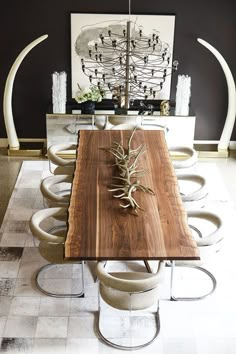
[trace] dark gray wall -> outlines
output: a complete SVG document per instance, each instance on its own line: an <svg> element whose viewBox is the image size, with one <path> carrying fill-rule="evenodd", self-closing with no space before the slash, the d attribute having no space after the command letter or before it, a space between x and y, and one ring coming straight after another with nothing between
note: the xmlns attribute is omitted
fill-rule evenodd
<svg viewBox="0 0 236 354"><path fill-rule="evenodd" d="M0 45L1 49L0 64L0 94L2 103L5 81L10 68L20 51L32 41L41 35L48 34L49 38L33 49L23 62L16 76L13 95L13 110L18 137L42 138L46 137L45 116L51 97L51 75L53 71L61 71L65 70L68 74L68 95L70 96L70 12L101 13L128 13L128 0L111 1L107 0L66 1L58 0L43 1L27 0L8 0L1 4L0 23ZM236 54L235 35L236 23L235 19L236 7L236 0L200 0L196 1L182 0L177 1L173 0L132 0L132 13L143 14L176 14L176 23L174 56L180 62L178 74L189 74L192 79L192 92L191 105L197 116L195 139L212 140L219 139L223 127L227 109L227 85L221 67L213 55L196 41L197 36L204 39L220 51L228 63L235 78L236 76ZM6 137L1 104L0 119L0 137ZM171 99L175 100L177 74L172 81ZM232 140L236 140L236 129L234 129Z"/></svg>

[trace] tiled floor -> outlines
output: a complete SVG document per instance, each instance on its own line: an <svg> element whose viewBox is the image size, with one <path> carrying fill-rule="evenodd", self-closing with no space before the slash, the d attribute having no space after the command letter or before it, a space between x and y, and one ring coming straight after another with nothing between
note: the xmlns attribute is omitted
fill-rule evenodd
<svg viewBox="0 0 236 354"><path fill-rule="evenodd" d="M34 277L37 270L47 262L38 254L37 243L30 233L28 223L30 216L37 210L44 207L39 189L40 180L48 174L48 164L44 161L28 161L23 164L0 231L0 339L1 343L0 352L7 353L61 353L65 354L80 353L111 353L120 351L109 347L100 341L96 332L97 310L98 305L97 294L97 284L94 280L95 262L87 263L85 269L85 297L74 299L69 298L57 299L45 296L39 292L35 286ZM236 239L234 234L236 215L235 205L236 199L236 187L234 183L236 172L236 161L232 159L201 162L194 168L206 176L209 183L209 196L206 208L220 213L225 223L224 233L225 241L222 249L208 265L218 280L218 290L210 297L198 302L169 302L169 291L170 269L166 267L166 276L161 295L160 308L161 330L158 339L151 345L139 351L139 353L178 354L236 354L236 289L235 285L236 269L234 265L234 251L236 247ZM79 269L80 265L68 265L66 270L60 266L47 272L41 282L50 289L61 291L76 291L80 288ZM176 275L177 291L186 291L201 292L208 288L208 282L193 271L178 270ZM105 325L109 335L116 338L116 330L120 330L120 338L124 340L128 322L128 315L122 314L120 323L111 310L107 308ZM148 315L142 318L138 313L133 320L133 328L135 340L141 340L151 333L153 327ZM109 269L124 269L128 267L134 269L145 269L142 263L134 262L128 265L120 262L116 264L109 262Z"/></svg>

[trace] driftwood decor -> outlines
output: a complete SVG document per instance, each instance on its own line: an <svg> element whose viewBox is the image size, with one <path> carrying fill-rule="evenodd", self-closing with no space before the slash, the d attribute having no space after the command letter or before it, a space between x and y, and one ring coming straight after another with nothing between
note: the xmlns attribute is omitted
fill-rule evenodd
<svg viewBox="0 0 236 354"><path fill-rule="evenodd" d="M113 141L111 147L105 149L113 155L115 159L115 162L114 166L117 166L119 172L119 176L113 176L113 179L117 179L120 184L112 184L108 190L108 191L117 193L112 196L118 198L127 203L119 205L123 208L132 208L136 215L138 215L138 209L143 210L134 198L133 193L137 191L142 191L150 194L155 195L151 188L145 186L141 184L139 179L146 174L149 170L142 169L138 169L138 164L140 156L146 152L146 148L144 144L142 144L138 147L136 149L132 149L131 146L132 139L135 133L136 129L134 129L128 141L128 147L126 148L120 143Z"/></svg>

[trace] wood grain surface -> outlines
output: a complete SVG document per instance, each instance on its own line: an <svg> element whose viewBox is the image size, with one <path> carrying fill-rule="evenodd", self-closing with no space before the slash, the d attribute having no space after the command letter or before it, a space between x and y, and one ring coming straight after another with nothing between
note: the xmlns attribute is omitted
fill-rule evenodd
<svg viewBox="0 0 236 354"><path fill-rule="evenodd" d="M147 152L140 157L140 167L148 170L147 174L139 180L142 184L149 187L155 192L155 196L139 191L135 192L135 198L145 211L139 211L138 216L133 215L130 209L123 209L119 206L120 201L113 197L112 193L108 191L108 186L115 181L111 178L115 173L115 167L110 167L114 161L113 155L100 148L111 146L112 141L121 142L125 147L132 131L108 130L110 131L81 131L80 135L76 165L68 216L68 231L65 246L65 259L106 260L133 259L138 260L167 259L171 260L186 259L199 259L197 247L187 223L187 216L180 197L176 175L170 158L163 131L136 130L132 142L132 148L137 147L141 144L145 144Z"/></svg>

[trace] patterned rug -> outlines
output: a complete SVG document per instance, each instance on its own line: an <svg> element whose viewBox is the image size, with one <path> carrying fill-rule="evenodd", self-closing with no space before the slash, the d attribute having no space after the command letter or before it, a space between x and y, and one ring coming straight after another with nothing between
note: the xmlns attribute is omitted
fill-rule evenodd
<svg viewBox="0 0 236 354"><path fill-rule="evenodd" d="M99 338L96 331L98 304L98 285L95 281L95 262L87 262L85 268L85 298L65 298L61 299L48 297L39 292L35 285L35 274L46 262L39 254L37 244L29 229L28 221L32 214L38 210L44 208L43 201L39 188L40 181L48 175L48 163L44 161L27 161L23 163L0 230L0 352L7 353L112 353L118 351L105 345ZM207 177L209 192L206 209L219 213L224 221L224 247L208 265L218 280L217 291L210 297L198 302L170 302L169 297L170 268L166 268L166 276L161 295L160 308L161 330L158 339L149 346L139 351L141 353L178 354L235 353L236 343L236 308L235 303L236 289L232 286L236 275L236 268L233 261L236 247L236 238L234 234L236 215L235 208L225 187L217 166L213 163L198 163L191 172L197 171ZM49 290L55 290L63 292L78 291L80 286L80 278L79 265L59 266L45 273L41 280L43 285ZM110 307L105 307L105 325L108 337L126 342L128 314L116 315ZM204 292L209 286L207 279L190 271L177 269L176 276L177 290L184 292ZM153 332L154 324L139 311L132 321L132 337L135 342L141 342ZM108 270L145 270L143 262L109 262Z"/></svg>

